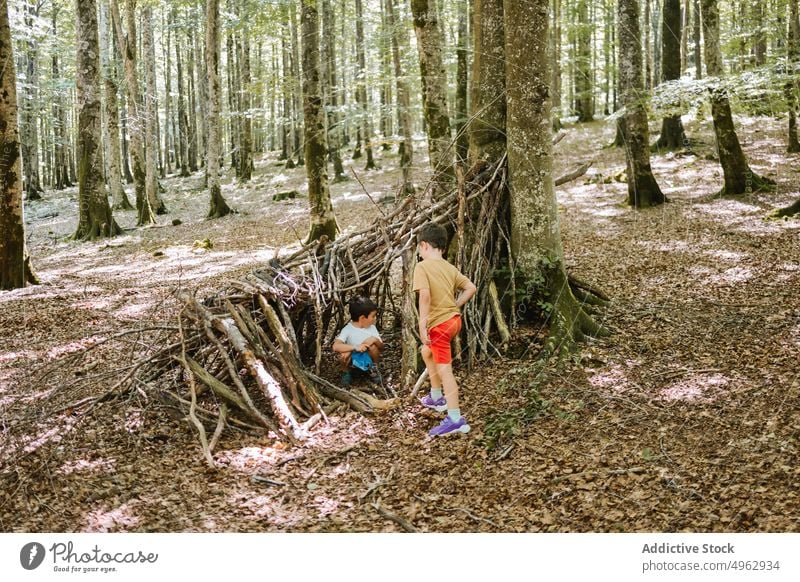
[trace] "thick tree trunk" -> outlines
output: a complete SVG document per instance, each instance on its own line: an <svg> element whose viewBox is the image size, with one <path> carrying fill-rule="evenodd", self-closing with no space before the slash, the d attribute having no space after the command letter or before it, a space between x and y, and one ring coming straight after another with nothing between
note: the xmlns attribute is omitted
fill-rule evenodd
<svg viewBox="0 0 800 582"><path fill-rule="evenodd" d="M394 4L396 0L387 0L387 24L392 32L392 55L396 88L396 105L398 113L398 123L401 136L401 141L399 145L400 165L403 177L403 191L411 195L414 191L414 186L411 179L411 165L413 161L413 148L410 107L410 92L407 80L403 72L400 55L402 48L404 53L408 43L406 29L399 24Z"/></svg>
<svg viewBox="0 0 800 582"><path fill-rule="evenodd" d="M720 195L739 195L767 189L775 182L757 175L751 170L742 150L735 130L727 91L722 83L718 83L710 89L711 104L717 148L724 175L724 186ZM701 4L706 70L707 76L722 79L724 75L719 33L719 14L716 0L701 0Z"/></svg>
<svg viewBox="0 0 800 582"><path fill-rule="evenodd" d="M442 58L442 41L433 0L411 0L411 6L418 47L422 88L422 98L428 136L430 162L433 172L432 182L433 188L432 194L435 199L448 190L452 184L454 175L451 130L447 107L447 81Z"/></svg>
<svg viewBox="0 0 800 582"><path fill-rule="evenodd" d="M642 54L639 21L639 7L638 0L618 0L618 9L620 81L623 104L626 108L624 133L628 176L628 204L637 208L654 206L667 201L654 178L650 164L648 119L645 107L647 97L642 76Z"/></svg>
<svg viewBox="0 0 800 582"><path fill-rule="evenodd" d="M303 47L303 83L305 134L304 146L310 210L311 225L307 242L318 240L324 236L331 241L335 239L338 229L330 196L327 171L327 152L324 108L321 93L320 79L319 20L318 0L301 0L301 12Z"/></svg>
<svg viewBox="0 0 800 582"><path fill-rule="evenodd" d="M367 159L364 170L376 169L372 146L372 124L370 112L370 101L367 91L365 46L363 9L362 0L355 0L356 22L356 30L357 80L356 97L361 109L360 129L362 130Z"/></svg>
<svg viewBox="0 0 800 582"><path fill-rule="evenodd" d="M124 59L128 97L127 102L127 126L130 137L130 151L133 162L133 174L136 196L136 204L138 216L137 224L142 225L155 223L155 210L146 194L146 179L147 175L145 157L145 116L143 115L136 63L137 50L136 39L136 0L126 0L126 15L127 33L123 30L122 21L119 10L118 0L111 0L111 10L118 43Z"/></svg>
<svg viewBox="0 0 800 582"><path fill-rule="evenodd" d="M0 0L0 149L3 153L0 157L0 290L8 290L24 287L27 282L32 279L27 272L28 260L25 245L21 148L18 121L18 108L16 82L16 75L7 0Z"/></svg>
<svg viewBox="0 0 800 582"><path fill-rule="evenodd" d="M207 153L206 158L208 181L208 186L210 193L210 206L208 218L217 218L225 216L232 211L221 194L220 177L221 132L220 119L220 108L221 94L219 75L220 49L219 18L219 0L207 0L205 53L206 59L206 74L208 85Z"/></svg>
<svg viewBox="0 0 800 582"><path fill-rule="evenodd" d="M114 220L108 198L103 175L101 129L100 58L96 0L77 0L77 44L76 81L78 96L79 119L78 126L78 175L79 197L79 221L74 237L80 240L92 240L99 237L110 237L121 233L121 229Z"/></svg>
<svg viewBox="0 0 800 582"><path fill-rule="evenodd" d="M505 61L505 45L503 0L475 0L475 18L473 30L474 45L473 70L473 82L471 87L472 117L469 130L470 142L470 157L472 164L480 160L497 163L506 151L506 76L505 69L502 65Z"/></svg>
<svg viewBox="0 0 800 582"><path fill-rule="evenodd" d="M504 0L504 14L506 65L508 158L512 215L512 251L516 267L528 278L544 277L552 308L550 319L551 336L546 349L551 352L566 347L588 335L597 335L604 332L584 311L570 290L565 269L552 167L552 142L549 89L551 79L547 46L549 0L531 0L525 3L514 0Z"/></svg>
<svg viewBox="0 0 800 582"><path fill-rule="evenodd" d="M662 27L662 69L664 81L672 81L680 78L681 70L681 0L664 0ZM657 148L668 149L677 149L684 146L686 139L680 114L663 118L661 134L656 144Z"/></svg>

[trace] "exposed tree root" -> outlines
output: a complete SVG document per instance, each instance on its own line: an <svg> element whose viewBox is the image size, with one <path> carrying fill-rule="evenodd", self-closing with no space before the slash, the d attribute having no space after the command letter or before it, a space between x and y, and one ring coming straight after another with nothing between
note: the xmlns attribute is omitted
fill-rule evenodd
<svg viewBox="0 0 800 582"><path fill-rule="evenodd" d="M770 219L791 218L800 216L800 198L792 204L786 207L775 210L768 215L769 220Z"/></svg>

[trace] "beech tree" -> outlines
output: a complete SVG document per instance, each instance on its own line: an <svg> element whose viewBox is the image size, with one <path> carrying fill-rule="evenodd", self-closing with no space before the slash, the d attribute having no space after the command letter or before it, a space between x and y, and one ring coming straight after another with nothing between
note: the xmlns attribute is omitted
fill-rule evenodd
<svg viewBox="0 0 800 582"><path fill-rule="evenodd" d="M724 176L724 185L719 195L738 195L771 188L773 181L755 174L750 168L740 144L734 126L728 94L724 83L720 82L709 88L713 123L717 149ZM707 75L722 80L724 76L723 62L720 47L719 16L717 0L700 0L701 5L706 71Z"/></svg>
<svg viewBox="0 0 800 582"><path fill-rule="evenodd" d="M303 48L303 85L305 133L305 156L309 201L311 213L311 224L308 241L318 240L324 236L329 240L334 240L338 230L329 191L327 168L327 152L324 109L322 100L320 83L319 18L318 0L301 0L301 13Z"/></svg>
<svg viewBox="0 0 800 582"><path fill-rule="evenodd" d="M77 239L92 240L98 237L110 237L121 233L121 229L114 220L109 202L103 175L101 129L100 67L97 10L95 0L77 0L77 85L79 118L78 125L78 161L79 217L78 226L74 236Z"/></svg>
<svg viewBox="0 0 800 582"><path fill-rule="evenodd" d="M219 73L220 51L219 16L219 0L207 0L206 7L206 35L205 40L206 74L208 81L208 111L207 126L208 130L206 158L210 204L208 218L218 218L228 215L231 210L221 193L220 176L220 156L222 143L220 121L220 82Z"/></svg>
<svg viewBox="0 0 800 582"><path fill-rule="evenodd" d="M662 49L661 63L662 81L671 81L679 79L681 75L681 0L664 0L663 10L661 43ZM686 138L680 115L670 115L663 119L661 132L656 144L657 148L670 149L683 148Z"/></svg>
<svg viewBox="0 0 800 582"><path fill-rule="evenodd" d="M25 247L25 233L22 197L23 193L21 147L17 117L18 109L15 67L7 0L0 0L0 291L24 287L27 282L37 283L30 270Z"/></svg>
<svg viewBox="0 0 800 582"><path fill-rule="evenodd" d="M650 164L649 133L646 105L647 97L642 76L642 56L638 0L618 0L619 54L620 84L623 104L626 110L624 116L624 137L627 166L628 204L637 208L653 206L663 203L666 199L654 178Z"/></svg>

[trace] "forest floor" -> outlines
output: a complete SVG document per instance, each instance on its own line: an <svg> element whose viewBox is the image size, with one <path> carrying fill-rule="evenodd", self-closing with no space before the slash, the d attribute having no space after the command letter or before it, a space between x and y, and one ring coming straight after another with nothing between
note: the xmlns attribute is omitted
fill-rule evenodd
<svg viewBox="0 0 800 582"><path fill-rule="evenodd" d="M400 526L377 511L376 505L423 531L603 531L799 531L800 431L800 221L764 221L766 213L800 196L800 156L784 154L784 123L764 118L738 119L741 138L754 170L778 180L777 191L729 199L713 198L722 181L718 163L710 159L712 134L708 122L689 123L688 130L705 141L693 151L653 156L653 170L671 203L640 212L623 206L627 186L611 178L625 167L622 150L602 148L614 135L609 122L566 127L567 136L556 148L557 174L594 159L587 176L559 188L562 234L570 272L606 291L613 301L599 316L614 334L585 346L579 355L533 378L533 350L522 359L498 358L469 371L459 366L463 408L474 430L468 435L432 441L426 434L439 418L415 404L370 417L342 411L316 426L305 445L290 450L265 437L227 432L215 452L218 470L207 469L193 430L159 404L140 395L78 412L70 404L109 389L124 354L100 346L78 367L60 359L126 328L173 321L177 314L176 287L190 287L202 295L271 258L277 248L297 243L307 230L307 199L271 202L276 191L303 187L303 168L285 171L271 158L258 161L256 178L244 188L228 181L223 193L239 214L206 222L207 198L199 176L167 179L165 199L170 212L156 228L134 228L135 212L116 213L125 235L88 244L67 240L76 225L76 189L51 193L27 207L28 247L43 284L0 295L0 531L217 531L400 531ZM332 187L336 214L346 231L365 226L379 211L355 179ZM396 156L381 151L384 170L358 174L375 200L394 191L398 180ZM107 381L89 387L75 382L91 368L113 373ZM52 361L64 361L44 382L39 371ZM213 249L197 248L195 240L212 240ZM257 474L283 485L254 482Z"/></svg>

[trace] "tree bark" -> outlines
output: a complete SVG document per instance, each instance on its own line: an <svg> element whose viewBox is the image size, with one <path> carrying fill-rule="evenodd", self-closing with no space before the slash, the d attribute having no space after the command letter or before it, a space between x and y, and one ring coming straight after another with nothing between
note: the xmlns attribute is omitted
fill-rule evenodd
<svg viewBox="0 0 800 582"><path fill-rule="evenodd" d="M25 196L27 200L39 200L43 191L41 184L39 162L39 125L38 64L38 43L33 29L34 25L34 18L38 17L39 5L33 0L23 0L22 6L28 37L25 43L25 50L22 61L25 66L26 81L24 87L21 115L21 135Z"/></svg>
<svg viewBox="0 0 800 582"><path fill-rule="evenodd" d="M27 281L26 268L28 261L25 245L21 148L18 121L18 108L16 82L16 75L7 0L0 0L0 153L0 234L0 290L8 290L24 287Z"/></svg>
<svg viewBox="0 0 800 582"><path fill-rule="evenodd" d="M413 147L410 108L410 90L402 68L401 57L401 49L405 52L408 40L406 30L399 22L394 4L395 0L387 0L387 22L392 34L392 54L396 87L396 105L398 113L398 123L402 139L399 145L400 166L403 178L403 191L407 194L413 194L414 186L411 179L411 165L413 161Z"/></svg>
<svg viewBox="0 0 800 582"><path fill-rule="evenodd" d="M589 0L578 0L576 8L578 17L577 42L577 52L575 61L575 104L579 122L587 122L594 120L594 113L591 59L592 54L591 39L593 24L589 17Z"/></svg>
<svg viewBox="0 0 800 582"><path fill-rule="evenodd" d="M330 241L334 240L339 229L336 221L330 196L327 171L327 152L324 109L322 100L320 82L319 25L319 17L318 0L301 0L301 13L303 48L303 83L305 134L304 144L311 224L307 242L318 240L324 236Z"/></svg>
<svg viewBox="0 0 800 582"><path fill-rule="evenodd" d="M695 68L695 79L702 79L701 37L701 21L700 0L693 0L693 19L692 17L693 25L694 62Z"/></svg>
<svg viewBox="0 0 800 582"><path fill-rule="evenodd" d="M370 100L367 91L365 45L363 7L362 0L355 0L356 22L356 44L357 66L356 73L357 77L356 92L356 98L361 110L360 128L363 134L364 143L367 159L364 170L376 169L372 145L372 124L370 110Z"/></svg>
<svg viewBox="0 0 800 582"><path fill-rule="evenodd" d="M220 177L221 129L220 124L220 86L219 73L220 51L219 16L219 0L207 0L205 52L206 62L206 74L208 85L207 153L206 158L208 181L208 186L210 193L210 206L208 218L219 218L228 215L232 211L221 194Z"/></svg>
<svg viewBox="0 0 800 582"><path fill-rule="evenodd" d="M442 53L442 42L435 7L433 0L411 0L411 6L418 47L422 88L422 99L428 135L430 164L433 171L432 184L433 188L432 195L435 200L450 188L454 178L453 157L454 153L451 147L451 131L447 105L446 75L443 64Z"/></svg>
<svg viewBox="0 0 800 582"><path fill-rule="evenodd" d="M254 168L253 153L253 138L251 108L251 90L250 36L247 27L241 32L239 67L239 83L241 92L240 115L240 135L239 178L241 182L248 182L252 177Z"/></svg>
<svg viewBox="0 0 800 582"><path fill-rule="evenodd" d="M76 77L79 116L78 129L78 176L79 198L79 219L74 238L81 240L91 240L101 237L110 237L121 233L121 229L114 220L108 198L103 175L101 129L100 58L96 0L77 0L77 44Z"/></svg>
<svg viewBox="0 0 800 582"><path fill-rule="evenodd" d="M800 61L800 48L798 44L800 40L800 20L798 20L798 0L788 0L787 11L788 28L787 43L787 81L784 87L789 114L788 135L788 143L787 152L793 153L800 151L800 141L798 141L797 121L798 97L797 66Z"/></svg>
<svg viewBox="0 0 800 582"><path fill-rule="evenodd" d="M642 60L641 37L639 25L639 7L638 0L618 0L618 15L620 79L622 101L626 111L624 118L624 133L628 180L628 204L637 208L654 206L663 203L666 199L655 180L650 165L648 118L645 107L647 97L642 76Z"/></svg>
<svg viewBox="0 0 800 582"><path fill-rule="evenodd" d="M325 95L328 108L327 123L327 131L329 156L333 164L334 174L333 183L340 182L346 180L340 151L341 145L341 117L337 110L339 105L339 88L337 83L335 15L329 0L322 0L322 13L323 27L321 53L321 68Z"/></svg>
<svg viewBox="0 0 800 582"><path fill-rule="evenodd" d="M142 32L145 79L144 111L145 115L145 191L150 207L154 209L157 214L166 214L166 208L158 190L158 154L160 150L160 142L157 122L158 118L157 95L155 72L155 58L152 16L152 6L147 5L143 12L143 28Z"/></svg>
<svg viewBox="0 0 800 582"><path fill-rule="evenodd" d="M531 0L527 2L504 0L504 15L506 66L508 158L512 215L512 251L516 266L527 278L544 277L552 308L550 321L551 335L546 349L552 352L568 346L588 335L597 335L604 332L584 311L570 290L564 263L564 254L561 241L557 203L553 178L549 57L547 47L549 0Z"/></svg>
<svg viewBox="0 0 800 582"><path fill-rule="evenodd" d="M680 79L681 71L681 0L664 0L662 23L662 81L671 81ZM677 149L683 147L686 142L686 138L680 115L674 115L663 118L661 133L656 143L656 147L664 149Z"/></svg>
<svg viewBox="0 0 800 582"><path fill-rule="evenodd" d="M187 177L190 175L189 166L189 126L186 95L182 58L181 34L176 31L175 40L175 55L178 90L177 102L178 130L179 142L178 146L180 169L180 177Z"/></svg>
<svg viewBox="0 0 800 582"><path fill-rule="evenodd" d="M303 133L302 98L302 86L300 68L300 44L298 38L297 7L294 0L289 0L289 4L291 31L291 64L292 78L294 79L292 99L293 100L294 124L294 149L297 153L297 164L301 166L304 164Z"/></svg>
<svg viewBox="0 0 800 582"><path fill-rule="evenodd" d="M136 39L136 0L126 0L126 16L127 32L123 30L122 20L119 10L118 0L112 0L110 5L118 44L123 55L125 67L127 91L128 95L127 104L127 127L130 138L130 151L133 162L133 174L135 189L136 206L138 216L137 225L155 224L155 210L146 194L146 167L144 147L145 117L142 113L140 101L141 100L136 63L137 51Z"/></svg>
<svg viewBox="0 0 800 582"><path fill-rule="evenodd" d="M473 27L474 46L473 69L473 80L471 89L472 117L469 130L470 140L470 159L473 165L480 160L492 163L497 163L506 151L506 74L504 65L505 59L505 44L503 0L475 0L475 12L476 16Z"/></svg>
<svg viewBox="0 0 800 582"><path fill-rule="evenodd" d="M458 45L456 51L457 59L455 117L456 147L456 159L458 164L464 166L468 163L469 135L467 130L468 112L468 71L467 67L468 35L468 18L469 4L468 0L459 0L457 7L458 11Z"/></svg>
<svg viewBox="0 0 800 582"><path fill-rule="evenodd" d="M54 185L56 190L62 190L73 185L69 177L67 122L64 103L64 90L53 100L51 109L52 113L54 149L54 166L53 170L54 178ZM52 55L52 80L60 80L59 61L59 51L54 47ZM58 34L57 18L59 13L58 7L54 6L52 10L52 22L53 36L57 38Z"/></svg>
<svg viewBox="0 0 800 582"><path fill-rule="evenodd" d="M717 148L724 175L724 185L720 195L739 195L756 191L769 189L774 182L766 178L757 175L751 170L742 150L734 125L727 90L720 82L709 88L713 121ZM720 49L718 0L701 0L702 22L707 76L721 79L724 75L722 56Z"/></svg>

